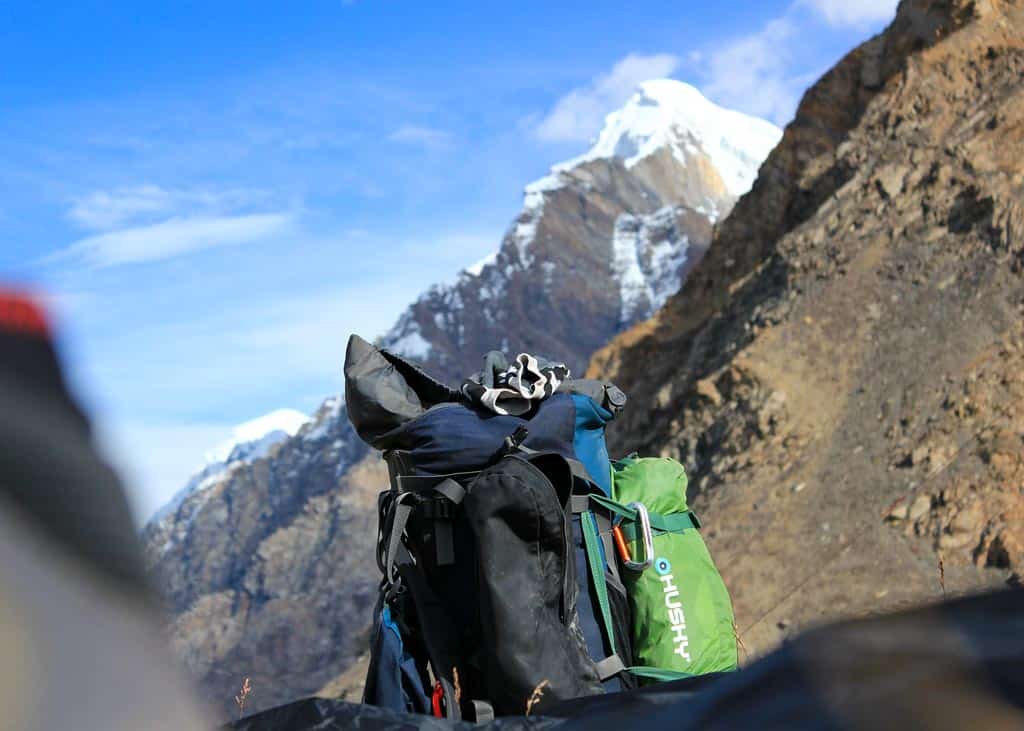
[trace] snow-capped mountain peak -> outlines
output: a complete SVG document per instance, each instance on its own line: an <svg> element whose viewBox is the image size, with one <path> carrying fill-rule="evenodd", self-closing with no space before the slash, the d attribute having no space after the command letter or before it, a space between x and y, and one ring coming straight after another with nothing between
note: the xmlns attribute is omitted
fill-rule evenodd
<svg viewBox="0 0 1024 731"><path fill-rule="evenodd" d="M717 106L690 85L669 78L643 82L621 108L608 115L597 139L585 154L553 166L548 174L525 187L522 209L510 225L496 253L462 270L456 283L432 287L408 308L382 340L390 350L424 362L455 381L468 358L496 347L534 347L563 358L578 370L586 367L586 358L619 330L653 314L679 287L710 245L713 227L752 185L760 166L783 133L771 123ZM558 294L570 281L575 288L572 298Z"/></svg>
<svg viewBox="0 0 1024 731"><path fill-rule="evenodd" d="M205 453L205 466L229 461L233 453L241 446L253 446L250 452L265 451L274 444L296 434L311 418L307 415L292 409L278 409L262 416L245 422L233 428L230 437L220 444Z"/></svg>
<svg viewBox="0 0 1024 731"><path fill-rule="evenodd" d="M230 437L205 453L204 460L183 489L173 496L171 500L151 517L148 522L154 523L177 511L188 496L214 484L226 476L237 466L267 456L271 448L296 434L311 419L307 415L292 409L278 409L260 417L242 423L232 429Z"/></svg>
<svg viewBox="0 0 1024 731"><path fill-rule="evenodd" d="M688 148L703 150L721 175L729 193L737 198L750 189L756 176L758 167L782 137L782 131L770 122L721 107L710 101L694 86L672 79L660 79L644 82L622 107L607 116L602 130L592 148L584 155L556 166L554 171L566 170L591 160L618 157L631 166L662 148L669 148L679 156Z"/></svg>

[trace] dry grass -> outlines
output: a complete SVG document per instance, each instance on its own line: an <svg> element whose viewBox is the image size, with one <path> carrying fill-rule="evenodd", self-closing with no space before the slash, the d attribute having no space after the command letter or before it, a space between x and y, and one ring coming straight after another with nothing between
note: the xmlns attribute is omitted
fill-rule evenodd
<svg viewBox="0 0 1024 731"><path fill-rule="evenodd" d="M544 694L544 689L549 685L549 681L546 679L542 681L535 687L526 703L525 715L529 716L535 706L542 698Z"/></svg>
<svg viewBox="0 0 1024 731"><path fill-rule="evenodd" d="M245 705L248 698L252 691L252 687L250 683L250 678L246 677L243 682L238 695L233 698L238 708L238 715L239 719L243 718Z"/></svg>
<svg viewBox="0 0 1024 731"><path fill-rule="evenodd" d="M749 658L749 654L741 637L737 623L733 620L733 629L738 651L742 653L743 661L746 662ZM739 655L737 659L739 662Z"/></svg>

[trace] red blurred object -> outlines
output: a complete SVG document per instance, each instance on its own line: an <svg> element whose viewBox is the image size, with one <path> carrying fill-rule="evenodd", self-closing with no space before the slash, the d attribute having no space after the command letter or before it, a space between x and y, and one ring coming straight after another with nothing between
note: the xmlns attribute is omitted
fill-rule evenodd
<svg viewBox="0 0 1024 731"><path fill-rule="evenodd" d="M49 325L43 309L30 297L24 293L0 288L0 330L21 334L26 334L45 337L49 335Z"/></svg>
<svg viewBox="0 0 1024 731"><path fill-rule="evenodd" d="M432 696L432 705L433 715L438 718L443 718L442 702L444 693L440 680L435 685Z"/></svg>

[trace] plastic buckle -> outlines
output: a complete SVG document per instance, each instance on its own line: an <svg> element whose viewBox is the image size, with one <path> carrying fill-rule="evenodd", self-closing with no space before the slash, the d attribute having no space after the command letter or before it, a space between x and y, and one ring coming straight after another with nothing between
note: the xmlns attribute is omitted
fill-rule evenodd
<svg viewBox="0 0 1024 731"><path fill-rule="evenodd" d="M640 527L640 542L643 546L643 561L634 561L631 557L623 562L625 568L635 571L643 571L652 565L654 556L653 537L648 509L641 503L633 502L628 504L629 508L636 511Z"/></svg>
<svg viewBox="0 0 1024 731"><path fill-rule="evenodd" d="M504 441L504 446L506 453L510 454L516 451L529 436L529 429L524 425L519 425L512 434L506 437Z"/></svg>
<svg viewBox="0 0 1024 731"><path fill-rule="evenodd" d="M453 520L455 511L453 504L447 498L441 497L435 498L424 498L417 506L417 510L421 516L428 519L441 520Z"/></svg>

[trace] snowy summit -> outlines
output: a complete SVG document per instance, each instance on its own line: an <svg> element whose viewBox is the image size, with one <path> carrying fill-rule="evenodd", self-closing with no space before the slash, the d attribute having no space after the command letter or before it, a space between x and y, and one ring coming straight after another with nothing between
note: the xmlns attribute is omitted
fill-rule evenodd
<svg viewBox="0 0 1024 731"><path fill-rule="evenodd" d="M245 422L233 428L228 439L206 452L204 461L184 488L150 518L150 522L155 522L176 511L185 499L194 492L210 486L224 477L234 468L266 456L272 447L295 435L311 419L307 415L292 409L278 409L260 417Z"/></svg>
<svg viewBox="0 0 1024 731"><path fill-rule="evenodd" d="M582 303L577 316L593 320L595 311L616 323L615 330L587 335L586 354L619 330L653 314L674 294L710 244L712 228L752 186L761 165L783 134L770 122L717 106L691 85L668 78L642 82L622 107L607 115L602 130L586 153L551 167L549 174L525 187L523 207L506 232L499 250L461 271L457 283L431 286L381 339L386 348L440 368L461 362L470 341L496 347L511 327L522 328L523 324L501 323L501 316L519 306L535 311L537 291L547 292L560 277L581 277L584 266L594 291L616 292L619 301ZM563 301L554 316L573 320ZM554 336L547 327L533 339L539 343ZM568 267L564 254L570 250L576 261ZM588 217L586 210L601 211L598 217ZM563 333L563 346L574 334Z"/></svg>
<svg viewBox="0 0 1024 731"><path fill-rule="evenodd" d="M293 436L309 421L309 416L293 409L279 409L234 427L229 438L206 453L204 468L214 464L228 462L235 450L244 451L249 459L264 455L270 447L288 437Z"/></svg>
<svg viewBox="0 0 1024 731"><path fill-rule="evenodd" d="M609 114L593 147L585 154L554 167L553 173L568 170L588 161L616 157L624 160L627 166L632 166L661 149L668 148L682 161L684 151L703 151L710 159L725 183L729 194L738 197L750 190L761 163L781 139L783 131L768 121L723 108L710 101L694 86L672 79L659 79L642 83L622 108Z"/></svg>

